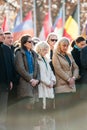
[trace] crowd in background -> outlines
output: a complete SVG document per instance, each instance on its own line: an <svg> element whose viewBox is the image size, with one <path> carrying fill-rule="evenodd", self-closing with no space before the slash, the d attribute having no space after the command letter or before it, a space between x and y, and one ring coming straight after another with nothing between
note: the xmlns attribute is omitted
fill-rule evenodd
<svg viewBox="0 0 87 130"><path fill-rule="evenodd" d="M57 35L53 32L49 34L46 40L47 41L42 41L38 38L34 37L32 38L30 35L26 34L22 36L19 40L14 43L13 42L13 36L11 32L3 32L1 28L0 31L0 116L2 121L6 115L7 111L7 107L13 103L20 102L20 106L30 110L35 109L57 109L62 103L66 104L66 99L70 100L71 101L67 103L70 103L74 101L82 99L86 99L86 95L87 90L86 86L87 82L87 50L86 39L85 39L81 36L77 37L71 44L69 40L69 39L65 37L58 39ZM71 45L72 49L73 50L68 51L68 50Z"/></svg>

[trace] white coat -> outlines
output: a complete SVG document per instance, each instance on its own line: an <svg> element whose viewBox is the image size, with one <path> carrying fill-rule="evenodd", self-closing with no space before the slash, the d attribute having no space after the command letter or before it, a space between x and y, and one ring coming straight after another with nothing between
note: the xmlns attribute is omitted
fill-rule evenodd
<svg viewBox="0 0 87 130"><path fill-rule="evenodd" d="M53 73L49 64L49 62L47 58L45 58L45 62L43 59L39 54L38 63L40 67L40 71L41 81L38 87L39 98L43 98L43 108L46 108L46 98L50 98L53 99L54 97L54 89L53 88L49 88L48 85L51 85L49 84L53 81L55 85L56 83L56 79Z"/></svg>

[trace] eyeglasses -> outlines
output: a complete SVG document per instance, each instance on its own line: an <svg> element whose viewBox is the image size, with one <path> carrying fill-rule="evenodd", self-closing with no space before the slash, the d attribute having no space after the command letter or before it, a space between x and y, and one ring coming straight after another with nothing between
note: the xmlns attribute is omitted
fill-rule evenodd
<svg viewBox="0 0 87 130"><path fill-rule="evenodd" d="M26 41L29 43L33 43L33 41Z"/></svg>
<svg viewBox="0 0 87 130"><path fill-rule="evenodd" d="M52 42L55 42L53 41L57 42L57 39L51 39Z"/></svg>

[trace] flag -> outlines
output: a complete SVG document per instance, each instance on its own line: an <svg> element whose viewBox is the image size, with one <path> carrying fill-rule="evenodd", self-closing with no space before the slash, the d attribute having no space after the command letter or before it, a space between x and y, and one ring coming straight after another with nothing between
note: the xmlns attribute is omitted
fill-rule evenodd
<svg viewBox="0 0 87 130"><path fill-rule="evenodd" d="M30 11L25 17L23 20L24 21L28 21L26 20L32 19L32 12Z"/></svg>
<svg viewBox="0 0 87 130"><path fill-rule="evenodd" d="M52 28L52 32L53 31L57 34L58 38L58 39L62 37L63 35L63 8L61 7L59 11L56 19Z"/></svg>
<svg viewBox="0 0 87 130"><path fill-rule="evenodd" d="M77 6L76 6L74 11L72 15L70 15L65 24L63 35L64 36L70 39L70 41L75 39L78 35L78 21L77 23L78 19L77 20L78 16L78 11L77 13L78 9Z"/></svg>
<svg viewBox="0 0 87 130"><path fill-rule="evenodd" d="M5 15L4 20L2 24L2 28L4 32L9 30L8 25L7 19Z"/></svg>
<svg viewBox="0 0 87 130"><path fill-rule="evenodd" d="M18 26L21 22L20 15L20 11L19 11L15 19L14 26L14 27Z"/></svg>
<svg viewBox="0 0 87 130"><path fill-rule="evenodd" d="M86 40L87 38L87 19L85 23L86 24L84 24L81 36L83 36Z"/></svg>
<svg viewBox="0 0 87 130"><path fill-rule="evenodd" d="M32 19L32 15L31 10L24 19L22 23L21 23L13 29L13 33L14 41L19 40L22 35L27 34L31 36L33 36L34 32Z"/></svg>
<svg viewBox="0 0 87 130"><path fill-rule="evenodd" d="M52 22L49 14L48 12L45 16L43 23L43 26L41 31L39 37L41 40L46 40L47 36L51 31L52 27Z"/></svg>

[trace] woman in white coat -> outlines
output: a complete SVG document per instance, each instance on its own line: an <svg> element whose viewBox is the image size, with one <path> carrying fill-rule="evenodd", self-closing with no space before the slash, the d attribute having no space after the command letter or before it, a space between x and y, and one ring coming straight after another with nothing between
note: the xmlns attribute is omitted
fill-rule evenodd
<svg viewBox="0 0 87 130"><path fill-rule="evenodd" d="M49 60L47 59L46 55L49 51L49 46L47 42L43 41L42 41L38 43L35 48L37 53L38 53L39 57L38 56L38 61L40 68L40 73L41 79L40 83L38 87L39 98L42 98L43 100L43 109L46 109L46 98L54 99L54 91L53 87L56 83L56 79L51 68L49 64Z"/></svg>

